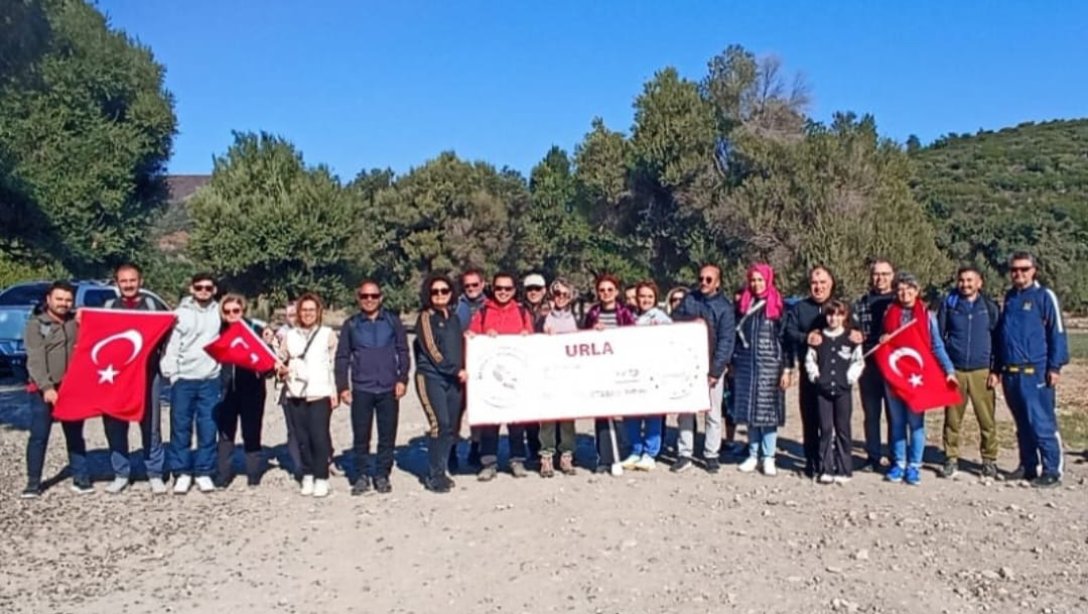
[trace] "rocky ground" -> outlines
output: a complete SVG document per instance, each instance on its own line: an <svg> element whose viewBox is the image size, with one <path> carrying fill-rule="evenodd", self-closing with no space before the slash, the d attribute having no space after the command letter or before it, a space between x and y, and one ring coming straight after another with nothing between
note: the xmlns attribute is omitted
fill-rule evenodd
<svg viewBox="0 0 1088 614"><path fill-rule="evenodd" d="M333 495L324 501L301 497L285 472L273 466L258 489L237 482L226 492L153 498L144 482L121 494L74 495L62 478L38 501L17 498L24 483L25 399L9 386L0 396L0 613L278 612L722 612L1086 612L1088 606L1088 470L1081 449L1067 451L1064 487L1042 492L1013 483L985 481L963 472L956 480L941 480L928 470L920 487L886 484L873 474L858 475L848 486L818 486L791 473L800 448L794 389L790 394L791 414L781 442L779 477L737 473L732 461L715 477L698 470L676 477L665 469L615 478L582 472L573 477L515 479L505 473L488 485L460 475L455 492L440 497L424 491L413 474L425 466L424 417L413 392L402 404L401 433L393 494L350 497L346 478L335 478ZM1082 406L1088 367L1067 370L1062 404ZM283 456L283 414L271 407L264 431L271 457ZM110 479L101 426L88 425L93 465L101 481ZM927 460L933 470L939 462L940 415L930 415ZM53 434L46 475L55 475L64 465L63 439L58 427ZM351 444L347 412L335 412L333 435L339 451ZM581 424L579 456L587 461L591 453L590 424ZM1001 407L1003 441L1011 443L1008 411ZM1016 464L1012 449L1005 449L1000 464L1009 470ZM978 459L970 447L964 459Z"/></svg>

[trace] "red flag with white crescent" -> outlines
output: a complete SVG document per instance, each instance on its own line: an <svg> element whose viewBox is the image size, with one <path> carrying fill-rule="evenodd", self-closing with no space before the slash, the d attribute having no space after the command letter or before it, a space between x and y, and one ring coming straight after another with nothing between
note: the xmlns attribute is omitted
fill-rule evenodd
<svg viewBox="0 0 1088 614"><path fill-rule="evenodd" d="M257 335L248 324L242 321L238 321L231 324L217 339L205 346L205 351L214 359L222 364L238 366L259 373L270 371L275 367L277 358L274 353Z"/></svg>
<svg viewBox="0 0 1088 614"><path fill-rule="evenodd" d="M924 310L922 319L916 319L874 351L874 356L889 388L899 398L914 412L922 412L960 403L962 398L958 387L947 381L946 376L931 348L928 332L924 327L926 322Z"/></svg>
<svg viewBox="0 0 1088 614"><path fill-rule="evenodd" d="M148 361L161 341L173 326L176 319L174 313L127 310L114 310L85 308L80 310L75 349L59 390L53 416L56 420L67 421L80 420L104 414L126 421L140 421L143 416L149 379Z"/></svg>

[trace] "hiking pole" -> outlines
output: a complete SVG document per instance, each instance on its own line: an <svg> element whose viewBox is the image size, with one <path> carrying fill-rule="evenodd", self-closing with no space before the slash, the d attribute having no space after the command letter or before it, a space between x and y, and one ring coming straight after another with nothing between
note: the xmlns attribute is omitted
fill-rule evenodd
<svg viewBox="0 0 1088 614"><path fill-rule="evenodd" d="M916 322L918 320L912 320L904 324L891 333L887 335L885 339L880 342L868 351L863 354L862 358L866 359L880 347L887 343L893 338L898 335Z"/></svg>
<svg viewBox="0 0 1088 614"><path fill-rule="evenodd" d="M620 464L618 444L615 429L615 422L613 418L609 416L608 421L609 433L613 457L613 461L611 465L611 474L614 476L622 475L622 465Z"/></svg>

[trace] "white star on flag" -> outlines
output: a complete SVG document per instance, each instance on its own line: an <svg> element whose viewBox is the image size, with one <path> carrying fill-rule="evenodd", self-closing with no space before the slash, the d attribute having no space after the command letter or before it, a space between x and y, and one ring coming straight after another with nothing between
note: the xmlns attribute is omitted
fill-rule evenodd
<svg viewBox="0 0 1088 614"><path fill-rule="evenodd" d="M909 382L911 386L916 388L922 386L923 382L922 376L919 374L912 374L909 378Z"/></svg>
<svg viewBox="0 0 1088 614"><path fill-rule="evenodd" d="M113 368L112 364L108 364L105 370L98 370L99 378L99 384L107 382L113 384L116 376L120 373Z"/></svg>

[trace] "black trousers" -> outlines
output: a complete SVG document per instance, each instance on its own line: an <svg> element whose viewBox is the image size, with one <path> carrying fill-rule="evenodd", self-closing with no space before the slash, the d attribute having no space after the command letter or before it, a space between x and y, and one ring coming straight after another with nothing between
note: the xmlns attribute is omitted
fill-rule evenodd
<svg viewBox="0 0 1088 614"><path fill-rule="evenodd" d="M370 475L370 444L375 420L377 424L377 466L375 475L388 477L392 471L399 416L399 403L392 391L381 393L373 393L361 391L352 391L351 418L353 433L353 445L358 477Z"/></svg>
<svg viewBox="0 0 1088 614"><path fill-rule="evenodd" d="M596 445L598 456L598 465L607 467L621 461L620 455L625 446L623 438L625 430L620 422L609 418L597 418L595 422L595 429ZM612 445L615 440L615 447Z"/></svg>
<svg viewBox="0 0 1088 614"><path fill-rule="evenodd" d="M823 456L821 449L822 415L819 408L819 400L820 392L818 386L802 375L799 386L799 402L800 416L802 424L802 437L805 460L805 472L809 475L816 475L823 471L821 463Z"/></svg>
<svg viewBox="0 0 1088 614"><path fill-rule="evenodd" d="M510 459L524 462L538 458L541 447L540 442L540 423L524 423L508 425L510 452Z"/></svg>
<svg viewBox="0 0 1088 614"><path fill-rule="evenodd" d="M509 448L511 461L526 462L530 457L530 445L539 454L539 423L532 423L528 424L507 424ZM479 439L480 463L484 466L497 464L501 425L488 425L478 427ZM535 439L535 443L525 441L530 432Z"/></svg>
<svg viewBox="0 0 1088 614"><path fill-rule="evenodd" d="M445 475L448 469L448 459L460 421L462 398L461 385L455 380L441 376L427 375L416 373L416 389L428 422L428 469L430 477L440 477Z"/></svg>
<svg viewBox="0 0 1088 614"><path fill-rule="evenodd" d="M332 445L329 430L332 409L330 399L326 398L310 401L304 399L288 398L285 403L285 407L298 441L302 476L311 475L318 479L329 479L329 459L332 452Z"/></svg>
<svg viewBox="0 0 1088 614"><path fill-rule="evenodd" d="M834 395L819 391L817 397L820 433L819 445L820 463L820 472L826 474L848 476L852 475L851 444L852 446L851 431L852 397L849 391Z"/></svg>
<svg viewBox="0 0 1088 614"><path fill-rule="evenodd" d="M216 408L214 413L218 434L219 442L229 442L233 447L240 422L244 449L247 453L252 452L260 452L262 448L261 438L263 423L265 396L262 387L262 392L258 394L252 394L248 391L242 392L226 391L223 399Z"/></svg>

